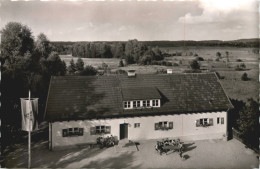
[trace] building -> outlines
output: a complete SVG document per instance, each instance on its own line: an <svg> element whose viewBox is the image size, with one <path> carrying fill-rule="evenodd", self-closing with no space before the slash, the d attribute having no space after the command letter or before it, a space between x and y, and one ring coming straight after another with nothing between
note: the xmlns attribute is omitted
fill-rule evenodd
<svg viewBox="0 0 260 169"><path fill-rule="evenodd" d="M217 139L227 138L227 113L229 109L233 107L225 93L215 73L183 74L132 74L126 75L88 76L67 76L51 77L46 109L46 118L49 122L49 136L50 149L56 148L60 146L65 146L90 143L96 142L96 138L102 135L112 135L116 136L120 139L139 140L169 138L180 138L184 140Z"/></svg>

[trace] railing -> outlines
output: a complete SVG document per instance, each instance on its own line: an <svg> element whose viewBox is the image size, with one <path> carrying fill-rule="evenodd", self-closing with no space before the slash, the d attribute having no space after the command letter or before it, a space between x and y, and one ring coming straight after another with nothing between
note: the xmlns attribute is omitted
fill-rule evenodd
<svg viewBox="0 0 260 169"><path fill-rule="evenodd" d="M252 149L256 152L258 153L260 151L255 148L251 146L248 146L245 142L241 137L241 133L237 130L234 128L232 128L232 132L233 138L237 139L238 140L242 143L246 145L246 146L251 148Z"/></svg>
<svg viewBox="0 0 260 169"><path fill-rule="evenodd" d="M241 142L243 143L243 141L240 136L241 136L241 133L237 130L234 128L232 128L233 138L235 138Z"/></svg>

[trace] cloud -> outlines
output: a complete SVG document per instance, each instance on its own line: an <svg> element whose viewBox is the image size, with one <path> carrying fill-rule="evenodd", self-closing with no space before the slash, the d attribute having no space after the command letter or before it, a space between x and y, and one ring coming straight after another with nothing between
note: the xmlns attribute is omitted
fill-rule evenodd
<svg viewBox="0 0 260 169"><path fill-rule="evenodd" d="M118 31L127 31L135 29L134 28L134 26L129 25L125 26L127 25L123 25L119 27Z"/></svg>
<svg viewBox="0 0 260 169"><path fill-rule="evenodd" d="M199 3L200 1L199 7L203 10L201 14L199 15L194 15L194 16L189 13L186 13L185 16L180 17L178 20L179 23L194 24L207 23L218 22L222 22L223 20L228 21L234 19L247 19L242 15L238 17L239 16L234 14L238 12L238 11L243 13L244 12L250 13L255 12L257 12L257 2L254 0L200 0Z"/></svg>
<svg viewBox="0 0 260 169"><path fill-rule="evenodd" d="M83 26L76 28L77 31L80 31L85 29L85 27L81 27Z"/></svg>

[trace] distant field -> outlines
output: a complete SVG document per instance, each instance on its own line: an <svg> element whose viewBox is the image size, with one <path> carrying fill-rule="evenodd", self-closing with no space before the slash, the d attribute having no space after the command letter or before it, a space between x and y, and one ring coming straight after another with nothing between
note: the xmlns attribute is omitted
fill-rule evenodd
<svg viewBox="0 0 260 169"><path fill-rule="evenodd" d="M155 73L164 69L164 70L168 68L173 69L173 72L178 73L182 72L188 69L190 61L196 58L195 56L190 56L190 52L204 58L204 61L200 61L202 71L216 71L220 73L220 75L226 77L220 81L227 94L230 98L242 100L246 101L250 96L256 100L259 96L259 68L258 55L253 53L251 48L220 47L217 48L213 47L189 47L185 50L181 47L169 47L167 48L161 48L161 50L169 53L182 52L182 56L174 56L165 58L165 61L178 64L178 66L164 66L154 65L142 66L134 64L130 65L120 68L118 67L120 59L112 58L113 59L95 58L82 58L86 66L87 65L91 65L97 68L103 64L101 63L106 63L111 71L115 71L119 69L126 70L136 70L137 74ZM246 66L246 71L235 71L235 67L243 62ZM72 55L61 55L61 59L65 61L67 66L72 58ZM246 72L251 80L249 81L241 81L241 75ZM216 57L216 52L220 52L223 58L219 61L215 61ZM227 66L226 61L226 51L230 52L229 53L229 61ZM76 63L77 58L73 58ZM242 62L238 62L238 59L242 60Z"/></svg>
<svg viewBox="0 0 260 169"><path fill-rule="evenodd" d="M102 63L106 63L110 68L117 68L119 64L120 59L114 58L81 58L84 62L85 65L92 65L92 66L97 68L98 67L102 65ZM65 61L66 65L68 66L70 63L71 59L73 59L75 63L76 63L76 62L78 58L73 57L70 55L60 55L61 60Z"/></svg>

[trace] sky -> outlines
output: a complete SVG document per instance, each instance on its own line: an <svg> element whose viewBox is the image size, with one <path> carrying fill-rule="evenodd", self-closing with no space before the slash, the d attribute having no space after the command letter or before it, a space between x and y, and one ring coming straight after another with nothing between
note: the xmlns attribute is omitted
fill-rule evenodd
<svg viewBox="0 0 260 169"><path fill-rule="evenodd" d="M137 39L141 41L158 40L232 40L248 38L259 38L259 22L258 1L254 0L204 0L170 1L147 2L143 1L136 2L120 1L91 2L82 0L77 2L65 1L50 2L32 1L27 2L21 1L1 1L0 12L0 28L3 29L6 24L11 21L20 22L30 27L35 37L42 32L52 41L125 41L131 39Z"/></svg>

